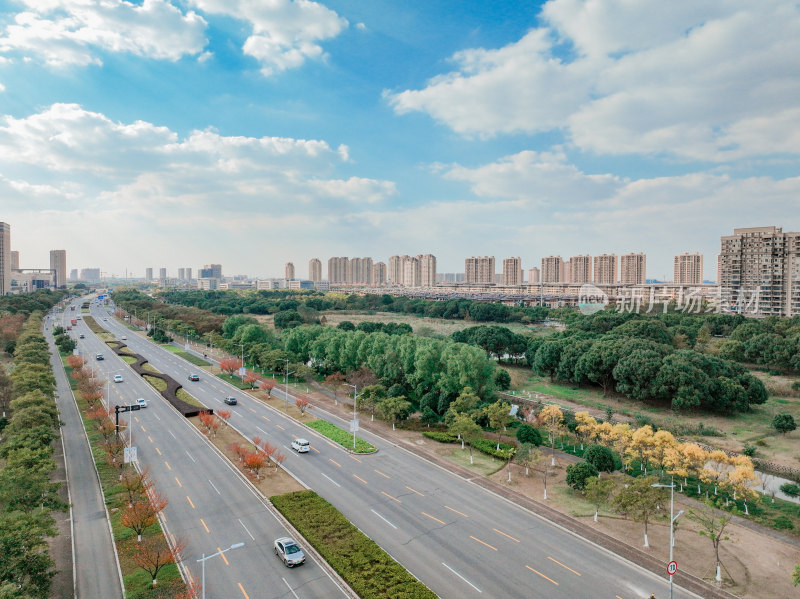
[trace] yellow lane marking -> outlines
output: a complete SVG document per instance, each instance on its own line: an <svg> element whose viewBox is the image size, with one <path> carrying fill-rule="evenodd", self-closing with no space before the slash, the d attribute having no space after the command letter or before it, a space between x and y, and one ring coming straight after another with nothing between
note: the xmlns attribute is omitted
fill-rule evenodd
<svg viewBox="0 0 800 599"><path fill-rule="evenodd" d="M200 521L207 533L210 533L210 531L207 526L203 519L200 519Z"/></svg>
<svg viewBox="0 0 800 599"><path fill-rule="evenodd" d="M494 531L518 543L520 542L519 540L495 528L493 528Z"/></svg>
<svg viewBox="0 0 800 599"><path fill-rule="evenodd" d="M143 432L146 432L146 430L144 426L142 424L140 427Z"/></svg>
<svg viewBox="0 0 800 599"><path fill-rule="evenodd" d="M341 464L340 464L334 460L330 458L329 457L329 461L336 465L337 466L341 468Z"/></svg>
<svg viewBox="0 0 800 599"><path fill-rule="evenodd" d="M271 422L271 420L265 416L262 415L262 418L269 422Z"/></svg>
<svg viewBox="0 0 800 599"><path fill-rule="evenodd" d="M251 408L249 408L251 412L256 413L257 411L255 409Z"/></svg>
<svg viewBox="0 0 800 599"><path fill-rule="evenodd" d="M470 536L470 538L482 544L487 547L492 549L498 552L497 548L473 536Z"/></svg>
<svg viewBox="0 0 800 599"><path fill-rule="evenodd" d="M278 424L276 424L276 427L280 429L285 431L286 429L282 426Z"/></svg>
<svg viewBox="0 0 800 599"><path fill-rule="evenodd" d="M186 496L187 500L193 509L195 509L195 507L192 501L188 495Z"/></svg>
<svg viewBox="0 0 800 599"><path fill-rule="evenodd" d="M394 497L383 491L381 491L382 494L399 503L403 503L400 500Z"/></svg>
<svg viewBox="0 0 800 599"><path fill-rule="evenodd" d="M466 518L469 518L469 516L457 510L446 505L443 506L443 507Z"/></svg>
<svg viewBox="0 0 800 599"><path fill-rule="evenodd" d="M424 496L425 495L408 486L406 486L407 489L420 496Z"/></svg>
<svg viewBox="0 0 800 599"><path fill-rule="evenodd" d="M319 450L315 448L310 446L310 448L314 451L318 453L320 453L320 451Z"/></svg>
<svg viewBox="0 0 800 599"><path fill-rule="evenodd" d="M167 470L171 470L171 468L166 460L165 462L164 462L166 466L169 469Z"/></svg>
<svg viewBox="0 0 800 599"><path fill-rule="evenodd" d="M135 417L134 418L138 424L139 420L138 417L133 416Z"/></svg>
<svg viewBox="0 0 800 599"><path fill-rule="evenodd" d="M160 448L155 447L157 448L155 448L158 454L161 455L162 455L162 454L159 449Z"/></svg>
<svg viewBox="0 0 800 599"><path fill-rule="evenodd" d="M562 567L566 569L579 576L583 576L580 573L567 566L560 562L549 556L548 555L548 559L552 561Z"/></svg>
<svg viewBox="0 0 800 599"><path fill-rule="evenodd" d="M348 458L349 457L354 460L360 463L362 461L354 456L348 454Z"/></svg>
<svg viewBox="0 0 800 599"><path fill-rule="evenodd" d="M618 595L614 596L617 598L615 599L624 599Z"/></svg>
<svg viewBox="0 0 800 599"><path fill-rule="evenodd" d="M182 485L179 480L177 476L175 477L174 477L176 481L180 488L181 486L182 488Z"/></svg>
<svg viewBox="0 0 800 599"><path fill-rule="evenodd" d="M151 437L149 436L147 437L150 442L152 443L153 441Z"/></svg>
<svg viewBox="0 0 800 599"><path fill-rule="evenodd" d="M245 598L245 599L249 599L249 597L247 593L245 591L241 583L237 583L240 590Z"/></svg>
<svg viewBox="0 0 800 599"><path fill-rule="evenodd" d="M229 565L229 563L227 559L222 551L221 547L218 547L218 551L220 552L220 557L222 558L226 565Z"/></svg>
<svg viewBox="0 0 800 599"><path fill-rule="evenodd" d="M363 483L366 484L368 484L367 481L355 474L352 475Z"/></svg>
<svg viewBox="0 0 800 599"><path fill-rule="evenodd" d="M550 578L534 569L528 565L524 566L531 571L535 573L541 577L549 581L555 585L558 586L559 583Z"/></svg>
<svg viewBox="0 0 800 599"><path fill-rule="evenodd" d="M391 477L380 471L376 469L374 469L374 471L385 478L390 479Z"/></svg>
<svg viewBox="0 0 800 599"><path fill-rule="evenodd" d="M445 525L447 524L443 521L425 512L421 512L423 515L433 520L438 522L443 525Z"/></svg>

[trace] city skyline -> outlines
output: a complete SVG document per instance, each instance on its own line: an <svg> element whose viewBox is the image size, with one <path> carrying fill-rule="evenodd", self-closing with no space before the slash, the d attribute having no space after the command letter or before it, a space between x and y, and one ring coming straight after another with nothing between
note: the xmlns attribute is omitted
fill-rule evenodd
<svg viewBox="0 0 800 599"><path fill-rule="evenodd" d="M69 267L96 268L113 275L144 277L145 268L200 266L213 261L254 277L279 276L290 261L300 270L314 257L415 255L421 249L435 255L439 272L460 272L465 256L521 257L522 270L540 266L541 257L646 253L648 278L671 279L675 255L689 251L705 254L703 280L715 280L719 239L735 228L777 226L800 231L800 180L797 176L800 79L800 7L775 0L718 4L557 0L546 2L421 1L360 3L349 0L297 3L279 0L257 10L252 2L210 3L204 0L84 3L62 1L14 3L0 14L0 220L12 224L22 267L46 267L51 247L66 249Z"/></svg>

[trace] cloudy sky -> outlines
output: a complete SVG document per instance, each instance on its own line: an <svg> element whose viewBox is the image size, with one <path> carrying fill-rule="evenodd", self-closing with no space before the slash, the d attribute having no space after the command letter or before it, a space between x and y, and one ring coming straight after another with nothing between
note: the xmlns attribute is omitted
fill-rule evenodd
<svg viewBox="0 0 800 599"><path fill-rule="evenodd" d="M0 3L0 220L10 223L23 268L47 267L49 249L67 249L68 268L98 267L110 274L143 276L145 267L166 267L173 277L179 268L221 262L224 275L282 276L284 262L294 261L299 276L306 276L308 259L344 255L386 260L392 254L435 253L441 272L463 271L463 258L472 255L521 256L525 270L547 255L642 251L648 255L648 277L670 278L673 253L703 251L707 279L714 279L720 237L736 227L773 225L800 229L800 7L792 0L551 0L547 2L504 0L323 0L6 0Z"/></svg>

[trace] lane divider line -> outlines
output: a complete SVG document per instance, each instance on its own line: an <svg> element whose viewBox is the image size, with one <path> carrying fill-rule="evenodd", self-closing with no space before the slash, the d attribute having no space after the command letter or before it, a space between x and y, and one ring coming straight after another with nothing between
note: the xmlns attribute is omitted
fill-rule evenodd
<svg viewBox="0 0 800 599"><path fill-rule="evenodd" d="M520 543L520 540L517 539L495 528L493 528L494 531L514 541L515 542Z"/></svg>
<svg viewBox="0 0 800 599"><path fill-rule="evenodd" d="M397 526L396 526L389 521L384 517L374 510L371 510L372 512L390 526L394 529L397 530Z"/></svg>
<svg viewBox="0 0 800 599"><path fill-rule="evenodd" d="M180 487L182 488L182 485L177 476L176 475L175 480L179 486Z"/></svg>
<svg viewBox="0 0 800 599"><path fill-rule="evenodd" d="M579 576L583 576L580 573L573 569L560 562L549 556L547 558L560 566Z"/></svg>
<svg viewBox="0 0 800 599"><path fill-rule="evenodd" d="M168 470L172 470L167 461L164 462Z"/></svg>
<svg viewBox="0 0 800 599"><path fill-rule="evenodd" d="M352 476L356 478L364 484L368 484L368 482L356 474L352 474L354 475Z"/></svg>
<svg viewBox="0 0 800 599"><path fill-rule="evenodd" d="M203 519L201 517L200 521L207 533L210 533L210 531Z"/></svg>
<svg viewBox="0 0 800 599"><path fill-rule="evenodd" d="M375 472L387 479L390 479L391 477L380 471L376 469L374 469Z"/></svg>
<svg viewBox="0 0 800 599"><path fill-rule="evenodd" d="M245 591L241 583L237 583L240 590L245 598L245 599L249 599L249 596Z"/></svg>
<svg viewBox="0 0 800 599"><path fill-rule="evenodd" d="M249 535L252 540L255 540L254 536L250 532L241 520L242 519L237 519L241 526L244 528L245 532Z"/></svg>
<svg viewBox="0 0 800 599"><path fill-rule="evenodd" d="M443 507L466 518L468 518L470 517L466 514L457 510L446 505L443 505Z"/></svg>
<svg viewBox="0 0 800 599"><path fill-rule="evenodd" d="M220 552L220 557L222 558L226 565L230 565L229 562L222 551L221 547L218 547L218 551Z"/></svg>
<svg viewBox="0 0 800 599"><path fill-rule="evenodd" d="M414 489L408 486L406 486L407 489L420 496L424 497L425 495Z"/></svg>
<svg viewBox="0 0 800 599"><path fill-rule="evenodd" d="M348 458L349 457L354 460L360 463L361 463L361 460L356 457L352 455L348 454Z"/></svg>
<svg viewBox="0 0 800 599"><path fill-rule="evenodd" d="M341 464L340 464L334 460L330 458L329 457L329 461L336 465L337 466L341 468Z"/></svg>
<svg viewBox="0 0 800 599"><path fill-rule="evenodd" d="M447 524L443 521L425 512L421 512L423 515L443 525L445 525Z"/></svg>
<svg viewBox="0 0 800 599"><path fill-rule="evenodd" d="M482 591L463 576L455 570L446 564L447 563L442 562L442 566L443 565L449 570L469 585L479 593L482 593Z"/></svg>
<svg viewBox="0 0 800 599"><path fill-rule="evenodd" d="M394 497L383 491L381 491L382 494L398 503L402 503L402 501Z"/></svg>
<svg viewBox="0 0 800 599"><path fill-rule="evenodd" d="M498 551L499 550L495 547L475 537L470 535L470 538L482 544L487 547L496 551Z"/></svg>
<svg viewBox="0 0 800 599"><path fill-rule="evenodd" d="M525 567L536 574L552 583L558 587L559 583L550 578L534 569L528 565L525 566Z"/></svg>
<svg viewBox="0 0 800 599"><path fill-rule="evenodd" d="M157 448L155 448L158 454L158 455L162 455L162 454L159 448L155 447Z"/></svg>
<svg viewBox="0 0 800 599"><path fill-rule="evenodd" d="M187 495L186 497L188 502L194 510L195 508L196 510L195 506L189 496Z"/></svg>

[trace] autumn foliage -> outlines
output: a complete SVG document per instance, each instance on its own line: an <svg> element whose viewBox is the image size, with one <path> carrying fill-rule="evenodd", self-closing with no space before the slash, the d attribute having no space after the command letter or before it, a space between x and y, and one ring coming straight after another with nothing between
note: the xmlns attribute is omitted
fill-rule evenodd
<svg viewBox="0 0 800 599"><path fill-rule="evenodd" d="M300 397L295 401L295 405L297 406L300 411L302 415L304 415L306 410L309 406L309 401L304 397Z"/></svg>
<svg viewBox="0 0 800 599"><path fill-rule="evenodd" d="M153 489L148 494L140 497L136 500L126 509L122 513L120 517L121 524L137 533L138 542L141 542L143 531L154 524L157 520L158 514L167 506L168 500Z"/></svg>
<svg viewBox="0 0 800 599"><path fill-rule="evenodd" d="M206 435L212 435L216 436L216 432L219 427L219 420L215 418L213 414L207 411L203 411L198 414L199 419L202 427Z"/></svg>
<svg viewBox="0 0 800 599"><path fill-rule="evenodd" d="M158 573L168 564L178 563L183 560L181 554L188 543L183 540L175 539L171 548L162 535L147 538L131 547L129 556L136 565L148 572L152 579L152 585L156 587Z"/></svg>
<svg viewBox="0 0 800 599"><path fill-rule="evenodd" d="M234 358L225 358L219 362L220 369L228 374L232 374L240 368L242 364L241 361Z"/></svg>

